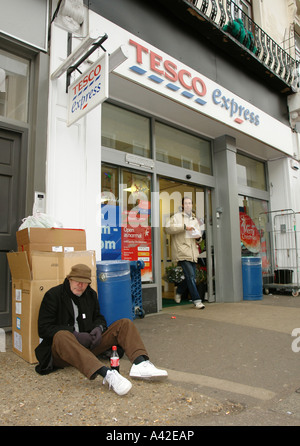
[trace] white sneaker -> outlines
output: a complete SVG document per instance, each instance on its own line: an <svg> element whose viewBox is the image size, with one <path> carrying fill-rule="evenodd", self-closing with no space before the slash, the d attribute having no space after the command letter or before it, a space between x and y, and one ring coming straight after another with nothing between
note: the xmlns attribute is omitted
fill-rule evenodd
<svg viewBox="0 0 300 446"><path fill-rule="evenodd" d="M111 388L119 395L124 395L129 392L130 388L131 390L132 384L127 379L122 376L115 370L108 370L106 375L103 381L103 385L104 384L108 383L110 390Z"/></svg>
<svg viewBox="0 0 300 446"><path fill-rule="evenodd" d="M195 304L195 308L200 309L204 309L205 308L204 304L200 301L196 303Z"/></svg>
<svg viewBox="0 0 300 446"><path fill-rule="evenodd" d="M149 360L147 360L137 364L133 364L130 370L129 376L133 378L142 379L159 379L165 378L169 377L167 371L156 368Z"/></svg>
<svg viewBox="0 0 300 446"><path fill-rule="evenodd" d="M176 294L174 298L175 301L178 305L181 301L181 295L177 294Z"/></svg>

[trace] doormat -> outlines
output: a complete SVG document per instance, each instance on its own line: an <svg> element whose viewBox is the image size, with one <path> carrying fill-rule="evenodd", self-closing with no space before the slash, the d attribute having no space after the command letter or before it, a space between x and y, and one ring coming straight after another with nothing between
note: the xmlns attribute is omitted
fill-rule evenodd
<svg viewBox="0 0 300 446"><path fill-rule="evenodd" d="M193 303L187 300L183 300L178 304L172 299L167 299L163 298L162 301L162 306L163 308L167 307L178 306L183 305L190 304Z"/></svg>

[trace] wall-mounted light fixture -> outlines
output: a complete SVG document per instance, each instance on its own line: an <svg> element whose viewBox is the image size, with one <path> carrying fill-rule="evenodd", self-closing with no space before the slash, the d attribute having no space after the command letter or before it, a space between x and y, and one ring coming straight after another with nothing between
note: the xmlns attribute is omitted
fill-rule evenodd
<svg viewBox="0 0 300 446"><path fill-rule="evenodd" d="M127 59L129 55L128 50L124 45L122 45L112 53L109 56L109 72L113 71L116 68Z"/></svg>

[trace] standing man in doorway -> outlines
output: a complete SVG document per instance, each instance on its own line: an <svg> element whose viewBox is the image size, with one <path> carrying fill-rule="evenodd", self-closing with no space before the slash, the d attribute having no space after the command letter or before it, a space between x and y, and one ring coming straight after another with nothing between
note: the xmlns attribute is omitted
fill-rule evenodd
<svg viewBox="0 0 300 446"><path fill-rule="evenodd" d="M176 303L180 303L181 297L188 288L188 290L194 305L198 309L205 309L198 292L195 278L196 272L196 265L198 260L199 252L197 244L201 237L200 227L197 219L192 212L192 200L188 197L183 197L182 202L182 212L175 213L167 223L165 229L166 233L171 234L171 243L172 257L182 268L185 278L177 287L175 298Z"/></svg>

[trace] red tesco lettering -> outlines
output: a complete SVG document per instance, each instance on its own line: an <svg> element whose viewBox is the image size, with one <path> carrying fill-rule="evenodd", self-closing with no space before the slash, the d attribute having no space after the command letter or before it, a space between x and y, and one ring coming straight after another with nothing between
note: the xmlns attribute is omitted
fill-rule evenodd
<svg viewBox="0 0 300 446"><path fill-rule="evenodd" d="M193 90L196 95L200 96L204 96L207 91L206 86L204 82L201 78L197 77L193 77L191 73L185 69L180 69L179 71L177 65L173 62L169 60L164 60L162 56L150 50L138 43L130 39L128 42L136 48L136 63L143 65L143 56L149 54L150 65L150 69L161 76L163 76L168 80L172 82L179 82L182 86L184 88L190 91Z"/></svg>
<svg viewBox="0 0 300 446"><path fill-rule="evenodd" d="M79 81L73 88L73 93L74 95L79 93L83 88L85 88L88 83L92 81L96 77L100 74L101 70L101 66L99 63L98 65Z"/></svg>

